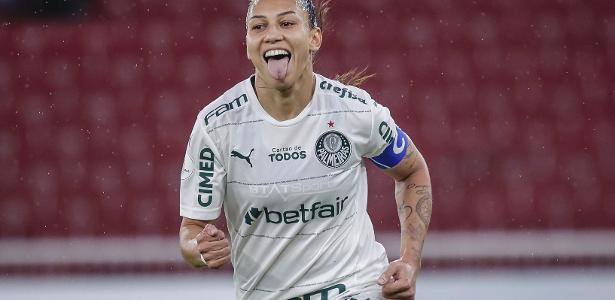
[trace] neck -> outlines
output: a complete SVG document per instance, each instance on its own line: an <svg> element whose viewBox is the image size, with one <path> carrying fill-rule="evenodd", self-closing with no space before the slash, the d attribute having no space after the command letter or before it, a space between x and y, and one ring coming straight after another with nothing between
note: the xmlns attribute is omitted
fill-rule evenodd
<svg viewBox="0 0 615 300"><path fill-rule="evenodd" d="M275 119L279 121L283 121L292 119L298 116L309 103L313 95L315 83L315 77L312 70L301 75L295 83L290 86L281 88L268 87L257 72L255 82L257 98L266 112Z"/></svg>

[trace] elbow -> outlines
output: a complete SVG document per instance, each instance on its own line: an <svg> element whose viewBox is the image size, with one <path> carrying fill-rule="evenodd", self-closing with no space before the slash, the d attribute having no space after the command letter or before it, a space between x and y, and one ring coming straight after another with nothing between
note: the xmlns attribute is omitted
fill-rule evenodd
<svg viewBox="0 0 615 300"><path fill-rule="evenodd" d="M421 177L421 178L425 177L429 178L429 173L426 165L423 166L419 167L418 167L414 169L410 172L398 180L396 181L401 182L405 182L410 180L414 180L414 178Z"/></svg>
<svg viewBox="0 0 615 300"><path fill-rule="evenodd" d="M429 173L426 161L422 156L417 156L417 158L414 162L403 165L402 168L403 172L400 172L400 176L395 176L395 180L398 182L405 182L409 180L413 180L418 177L425 178L429 179Z"/></svg>

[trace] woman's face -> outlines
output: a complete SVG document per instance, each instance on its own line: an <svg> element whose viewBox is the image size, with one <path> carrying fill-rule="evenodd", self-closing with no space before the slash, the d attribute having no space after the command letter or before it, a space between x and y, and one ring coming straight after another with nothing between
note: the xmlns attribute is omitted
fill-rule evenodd
<svg viewBox="0 0 615 300"><path fill-rule="evenodd" d="M308 15L306 11L298 7L296 0L255 0L257 1L247 17L247 32L246 37L247 55L255 67L257 78L264 81L266 86L277 88L286 88L291 86L300 78L305 75L311 76L313 69L311 52L317 51L320 47L322 40L320 28L310 29Z"/></svg>

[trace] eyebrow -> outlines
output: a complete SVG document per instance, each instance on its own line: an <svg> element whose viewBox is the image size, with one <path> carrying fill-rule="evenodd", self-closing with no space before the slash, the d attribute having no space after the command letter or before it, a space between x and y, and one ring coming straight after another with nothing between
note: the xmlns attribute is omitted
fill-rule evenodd
<svg viewBox="0 0 615 300"><path fill-rule="evenodd" d="M277 15L278 17L291 14L296 14L296 12L294 11L287 11L285 12L280 13ZM258 18L262 18L266 19L266 17L262 15L255 15L250 18L251 19Z"/></svg>

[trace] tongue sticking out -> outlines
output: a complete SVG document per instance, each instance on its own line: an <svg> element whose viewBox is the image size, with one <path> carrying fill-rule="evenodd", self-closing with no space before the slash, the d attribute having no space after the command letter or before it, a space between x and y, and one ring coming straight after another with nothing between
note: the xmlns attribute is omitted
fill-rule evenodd
<svg viewBox="0 0 615 300"><path fill-rule="evenodd" d="M284 57L280 59L276 59L272 58L268 60L268 69L272 77L276 79L277 80L283 80L286 76L288 69L289 62L290 58L288 57Z"/></svg>

